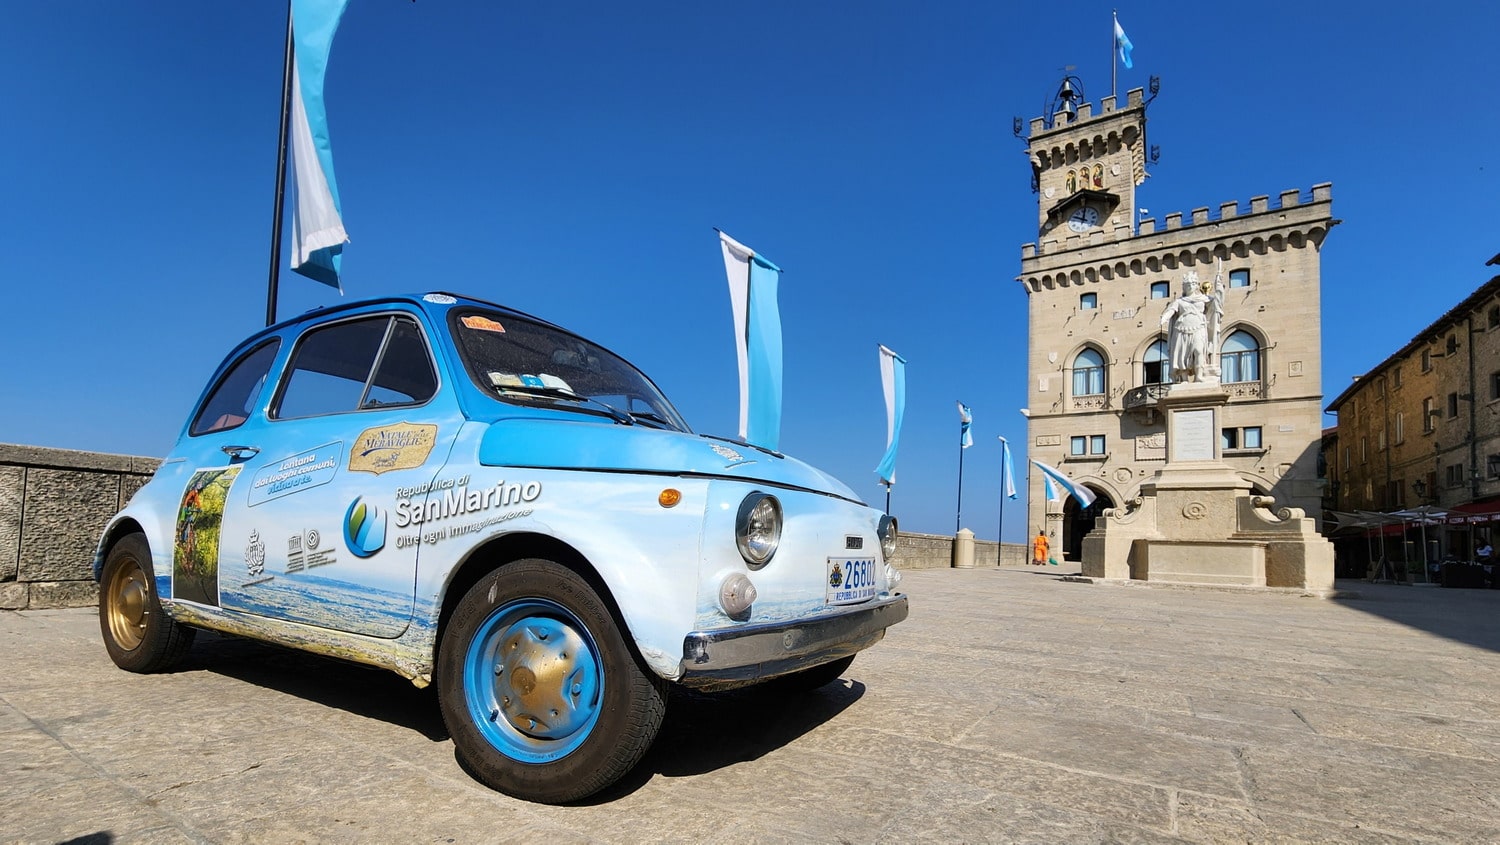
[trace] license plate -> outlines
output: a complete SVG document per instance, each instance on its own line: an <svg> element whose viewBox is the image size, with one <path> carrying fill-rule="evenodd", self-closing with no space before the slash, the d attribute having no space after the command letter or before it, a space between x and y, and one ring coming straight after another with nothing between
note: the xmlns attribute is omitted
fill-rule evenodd
<svg viewBox="0 0 1500 845"><path fill-rule="evenodd" d="M875 558L830 557L827 561L826 600L827 604L848 604L861 602L874 598L877 594Z"/></svg>

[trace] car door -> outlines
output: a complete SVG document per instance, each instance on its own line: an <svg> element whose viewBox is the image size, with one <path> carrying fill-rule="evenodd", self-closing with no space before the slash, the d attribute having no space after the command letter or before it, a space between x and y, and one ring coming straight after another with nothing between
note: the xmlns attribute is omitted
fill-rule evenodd
<svg viewBox="0 0 1500 845"><path fill-rule="evenodd" d="M379 637L401 636L412 618L418 544L394 532L388 505L397 490L425 490L442 464L463 419L450 389L445 389L428 331L417 314L387 307L355 313L309 327L296 338L269 402L231 435L242 452L224 505L218 553L218 600L225 610Z"/></svg>

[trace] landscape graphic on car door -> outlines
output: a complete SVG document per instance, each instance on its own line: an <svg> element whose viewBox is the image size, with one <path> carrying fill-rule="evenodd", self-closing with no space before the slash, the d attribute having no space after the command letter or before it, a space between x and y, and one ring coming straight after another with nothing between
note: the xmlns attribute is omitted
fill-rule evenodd
<svg viewBox="0 0 1500 845"><path fill-rule="evenodd" d="M414 611L417 544L401 543L390 529L389 490L401 487L421 488L433 480L462 421L452 396L439 390L437 371L419 325L412 316L384 313L362 316L311 329L298 339L265 420L244 436L260 435L256 455L245 462L224 516L219 557L219 598L224 609L378 637L398 637L408 628Z"/></svg>

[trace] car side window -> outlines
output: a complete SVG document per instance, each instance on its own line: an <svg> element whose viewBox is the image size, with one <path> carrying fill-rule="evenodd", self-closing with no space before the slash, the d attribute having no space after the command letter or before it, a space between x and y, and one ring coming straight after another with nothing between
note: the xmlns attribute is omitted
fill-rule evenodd
<svg viewBox="0 0 1500 845"><path fill-rule="evenodd" d="M436 373L420 329L410 317L383 315L375 317L351 320L315 329L303 336L294 352L273 417L279 419L310 417L380 407L423 404L437 392Z"/></svg>
<svg viewBox="0 0 1500 845"><path fill-rule="evenodd" d="M272 339L251 350L230 366L201 407L189 430L190 437L235 428L245 422L251 412L251 406L259 394L279 348L279 339Z"/></svg>

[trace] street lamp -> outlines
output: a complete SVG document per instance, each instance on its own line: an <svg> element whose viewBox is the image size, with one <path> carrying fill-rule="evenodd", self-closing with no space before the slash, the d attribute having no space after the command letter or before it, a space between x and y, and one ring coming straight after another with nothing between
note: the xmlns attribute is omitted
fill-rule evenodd
<svg viewBox="0 0 1500 845"><path fill-rule="evenodd" d="M1428 492L1427 483L1422 479L1418 479L1412 483L1412 489L1421 500L1426 501Z"/></svg>

